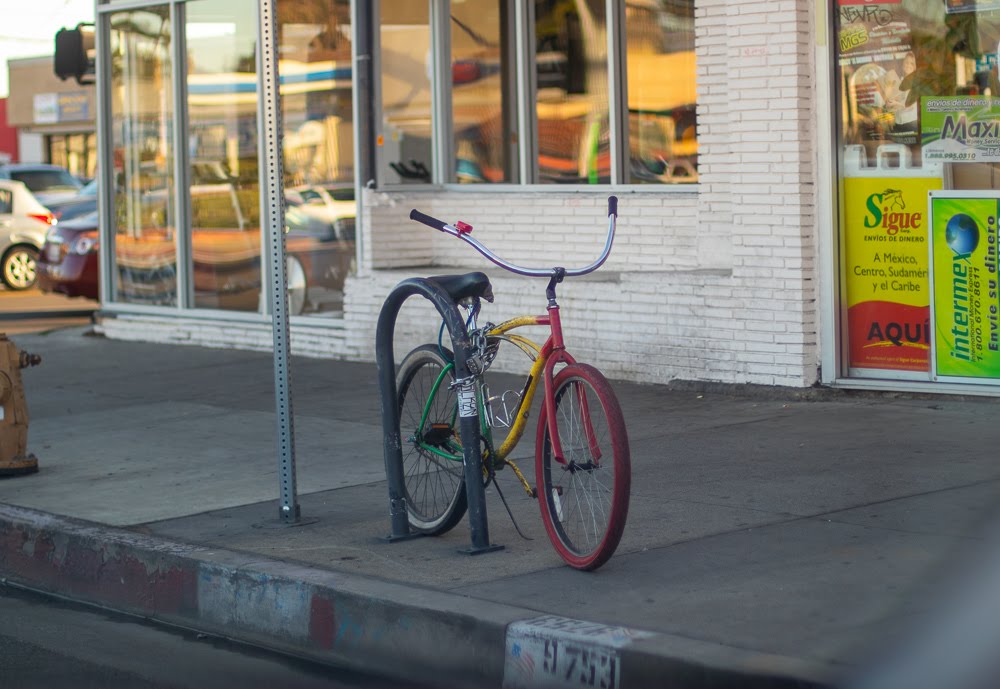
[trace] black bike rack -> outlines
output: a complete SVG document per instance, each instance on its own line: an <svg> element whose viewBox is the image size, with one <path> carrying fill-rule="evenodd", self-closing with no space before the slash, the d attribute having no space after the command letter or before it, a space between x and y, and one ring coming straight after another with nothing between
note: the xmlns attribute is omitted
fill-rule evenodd
<svg viewBox="0 0 1000 689"><path fill-rule="evenodd" d="M409 296L420 295L432 302L443 319L449 332L455 357L455 378L459 381L470 376L468 364L471 346L464 322L456 304L445 290L433 280L422 278L410 278L397 285L385 300L379 315L376 333L376 359L381 399L385 465L388 485L391 527L390 542L422 535L411 531L407 517L400 426L400 417L393 346L396 319L403 303ZM460 552L476 554L502 549L502 545L490 544L485 499L485 488L482 480L481 435L478 415L460 417L460 431L463 442L463 459L471 538L471 547Z"/></svg>

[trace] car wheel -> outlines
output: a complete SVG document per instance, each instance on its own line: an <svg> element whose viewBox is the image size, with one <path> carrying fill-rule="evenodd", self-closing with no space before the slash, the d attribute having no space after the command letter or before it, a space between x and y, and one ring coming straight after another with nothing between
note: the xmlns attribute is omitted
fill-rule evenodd
<svg viewBox="0 0 1000 689"><path fill-rule="evenodd" d="M33 246L19 245L12 248L4 255L0 269L0 276L3 282L10 290L25 290L33 287L37 279L37 266L38 252Z"/></svg>
<svg viewBox="0 0 1000 689"><path fill-rule="evenodd" d="M299 260L293 256L288 256L286 263L287 291L289 303L289 313L292 315L300 315L303 311L305 307L307 292L307 286L304 268Z"/></svg>

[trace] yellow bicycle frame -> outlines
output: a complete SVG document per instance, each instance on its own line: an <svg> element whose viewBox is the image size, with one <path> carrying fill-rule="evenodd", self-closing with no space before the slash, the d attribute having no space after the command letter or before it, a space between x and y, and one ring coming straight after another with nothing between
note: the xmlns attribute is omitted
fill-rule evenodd
<svg viewBox="0 0 1000 689"><path fill-rule="evenodd" d="M494 327L486 333L487 337L497 337L513 344L535 358L528 375L528 382L517 408L517 414L503 442L495 451L500 460L510 466L529 495L534 496L532 487L515 464L507 458L522 438L527 422L531 405L539 382L546 376L543 372L556 348L554 338L550 335L542 347L524 336L507 334L518 327L537 325L551 326L552 320L551 314L542 316L522 316L513 318ZM574 360L560 347L558 358L570 363Z"/></svg>

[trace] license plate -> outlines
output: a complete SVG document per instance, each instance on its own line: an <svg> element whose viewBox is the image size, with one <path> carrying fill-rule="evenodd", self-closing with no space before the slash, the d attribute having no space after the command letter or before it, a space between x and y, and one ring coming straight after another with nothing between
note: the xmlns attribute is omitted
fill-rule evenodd
<svg viewBox="0 0 1000 689"><path fill-rule="evenodd" d="M46 249L46 257L48 261L53 262L58 262L60 259L61 247L57 244L49 244Z"/></svg>
<svg viewBox="0 0 1000 689"><path fill-rule="evenodd" d="M563 688L616 689L620 686L621 672L621 649L636 640L653 635L647 632L580 621L551 615L512 624L507 631L503 689L543 689Z"/></svg>

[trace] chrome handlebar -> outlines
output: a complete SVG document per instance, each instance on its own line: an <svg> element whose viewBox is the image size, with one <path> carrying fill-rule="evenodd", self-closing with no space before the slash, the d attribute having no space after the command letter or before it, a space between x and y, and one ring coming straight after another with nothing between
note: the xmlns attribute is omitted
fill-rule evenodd
<svg viewBox="0 0 1000 689"><path fill-rule="evenodd" d="M503 259L470 235L472 227L459 221L452 225L415 210L411 210L410 218L463 240L470 245L491 262L504 269L519 275L531 277L552 277L560 272L569 277L580 276L593 272L605 262L610 254L616 229L617 211L617 197L609 196L608 203L609 228L605 246L599 258L588 266L574 269L548 268L531 268L515 265Z"/></svg>

